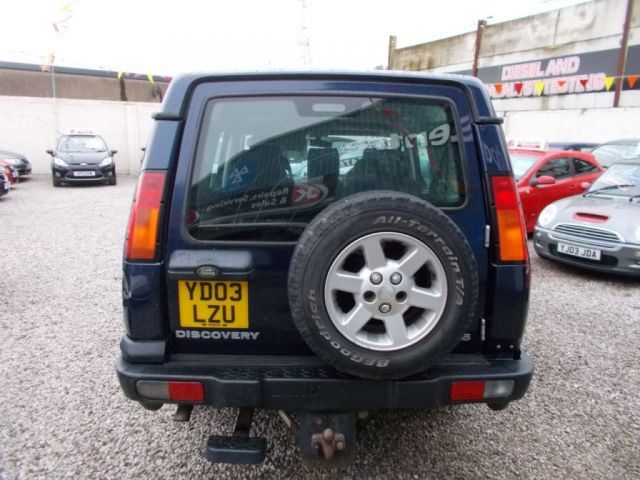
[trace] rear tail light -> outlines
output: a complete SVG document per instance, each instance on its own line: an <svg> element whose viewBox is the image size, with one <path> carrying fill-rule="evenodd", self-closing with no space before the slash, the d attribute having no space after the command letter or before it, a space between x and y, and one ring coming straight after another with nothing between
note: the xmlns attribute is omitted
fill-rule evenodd
<svg viewBox="0 0 640 480"><path fill-rule="evenodd" d="M153 260L156 256L156 248L161 205L165 180L165 174L161 172L143 172L140 177L130 214L125 249L125 258L131 260Z"/></svg>
<svg viewBox="0 0 640 480"><path fill-rule="evenodd" d="M482 400L503 398L507 398L512 395L515 384L515 380L494 380L492 381L456 381L451 383L450 392L450 400L455 401L463 401Z"/></svg>
<svg viewBox="0 0 640 480"><path fill-rule="evenodd" d="M515 183L513 177L504 175L506 176L492 176L491 183L495 206L498 233L499 257L500 261L526 261L528 257L528 253L526 241L526 233L524 220Z"/></svg>
<svg viewBox="0 0 640 480"><path fill-rule="evenodd" d="M204 389L201 382L183 381L172 381L140 380L136 382L136 389L139 395L145 399L152 400L173 401L192 402L196 403L204 401Z"/></svg>

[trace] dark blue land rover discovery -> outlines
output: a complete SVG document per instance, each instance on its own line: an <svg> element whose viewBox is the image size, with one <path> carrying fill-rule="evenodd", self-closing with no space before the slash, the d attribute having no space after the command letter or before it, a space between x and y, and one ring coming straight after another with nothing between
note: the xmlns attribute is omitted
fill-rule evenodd
<svg viewBox="0 0 640 480"><path fill-rule="evenodd" d="M528 309L529 267L524 223L501 128L482 83L468 77L401 74L272 73L238 75L186 75L173 80L156 120L131 212L125 246L123 293L126 330L116 371L126 396L153 410L165 403L178 403L176 419L188 421L193 404L240 408L234 434L210 437L204 452L214 462L257 463L264 459L266 439L248 436L254 408L278 409L286 423L297 431L302 459L312 466L344 466L354 459L357 419L381 409L422 408L469 402L485 403L497 411L525 394L533 372L533 360L520 348Z"/></svg>

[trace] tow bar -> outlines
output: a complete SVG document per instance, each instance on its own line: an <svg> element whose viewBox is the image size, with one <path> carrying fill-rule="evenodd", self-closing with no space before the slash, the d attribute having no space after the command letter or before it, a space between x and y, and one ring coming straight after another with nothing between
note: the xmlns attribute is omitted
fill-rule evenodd
<svg viewBox="0 0 640 480"><path fill-rule="evenodd" d="M298 442L302 460L307 466L315 468L343 468L352 464L355 458L357 434L355 413L325 414L301 413L299 417Z"/></svg>
<svg viewBox="0 0 640 480"><path fill-rule="evenodd" d="M355 458L357 431L355 413L298 413L299 424L295 423L291 417L283 412L278 412L291 432L297 436L301 459L309 467L326 469L346 467L353 463ZM258 437L250 437L249 434L253 417L253 408L240 408L232 436L212 435L208 440L205 455L208 460L215 463L250 464L257 464L264 461L266 449L266 439Z"/></svg>

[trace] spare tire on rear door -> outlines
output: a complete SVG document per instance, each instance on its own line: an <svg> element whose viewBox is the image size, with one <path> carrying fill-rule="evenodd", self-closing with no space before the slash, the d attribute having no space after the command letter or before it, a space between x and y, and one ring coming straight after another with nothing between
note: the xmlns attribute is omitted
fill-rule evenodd
<svg viewBox="0 0 640 480"><path fill-rule="evenodd" d="M288 284L291 310L296 325L302 336L314 352L337 369L360 377L373 379L400 378L423 371L456 346L474 318L478 296L478 277L475 258L463 234L448 216L429 203L410 195L389 191L373 191L349 196L325 209L309 224L299 240L291 261Z"/></svg>

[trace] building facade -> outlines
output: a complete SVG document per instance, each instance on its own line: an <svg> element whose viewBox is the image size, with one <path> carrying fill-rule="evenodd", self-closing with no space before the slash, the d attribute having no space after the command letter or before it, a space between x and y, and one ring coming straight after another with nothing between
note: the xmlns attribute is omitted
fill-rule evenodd
<svg viewBox="0 0 640 480"><path fill-rule="evenodd" d="M396 37L391 37L389 51L389 69L471 74L474 67L474 54L479 43L476 67L478 77L486 84L497 112L608 108L613 107L616 87L619 91L618 107L640 108L640 0L594 0L582 4L502 23L481 27L476 31L419 45L396 49ZM619 69L620 50L627 17L628 34L625 66Z"/></svg>

